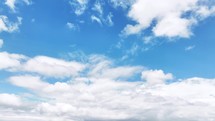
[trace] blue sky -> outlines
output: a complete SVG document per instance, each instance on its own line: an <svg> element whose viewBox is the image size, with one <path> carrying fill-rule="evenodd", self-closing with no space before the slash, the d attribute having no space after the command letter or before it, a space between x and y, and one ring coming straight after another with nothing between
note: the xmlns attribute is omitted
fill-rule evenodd
<svg viewBox="0 0 215 121"><path fill-rule="evenodd" d="M208 105L202 111L208 112L214 109L214 80L215 70L214 66L215 38L214 34L215 28L215 3L211 0L93 0L0 0L0 113L0 119L7 121L13 121L26 120L39 121L48 120L52 121L109 120L130 120L134 121L147 120L159 121L176 120L185 120L189 119L210 121L215 119L213 113L208 113L202 116L197 116L202 112L195 109L202 106L198 102ZM176 107L175 109L162 105L168 103ZM193 103L194 107L190 107L189 103L184 102L183 100ZM169 116L166 114L173 109L174 113ZM140 108L133 106L136 101ZM184 104L184 108L180 108L180 104ZM6 110L11 110L7 113L2 113ZM109 102L103 103L107 100L113 100ZM149 108L152 112L146 112ZM15 115L21 111L21 115ZM130 99L133 94L134 99ZM157 104L158 99L161 104ZM123 103L119 106L119 102ZM48 116L53 116L53 119ZM78 96L76 100L73 99Z"/></svg>

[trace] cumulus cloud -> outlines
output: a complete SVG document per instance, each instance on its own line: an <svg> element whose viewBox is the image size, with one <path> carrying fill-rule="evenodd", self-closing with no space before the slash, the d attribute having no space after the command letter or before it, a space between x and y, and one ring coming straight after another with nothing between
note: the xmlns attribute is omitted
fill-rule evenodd
<svg viewBox="0 0 215 121"><path fill-rule="evenodd" d="M23 76L16 76L10 77L9 81L14 85L25 88L33 90L38 90L42 89L47 86L49 85L49 84L42 81L41 81L40 77L36 76L25 75Z"/></svg>
<svg viewBox="0 0 215 121"><path fill-rule="evenodd" d="M73 61L66 61L59 59L54 58L45 56L38 56L30 59L20 67L20 70L31 72L39 73L39 74L47 76L56 77L65 77L74 76L84 69L84 65L80 63Z"/></svg>
<svg viewBox="0 0 215 121"><path fill-rule="evenodd" d="M8 107L15 107L23 105L22 104L21 98L20 97L13 94L1 93L0 94L0 108L1 106Z"/></svg>
<svg viewBox="0 0 215 121"><path fill-rule="evenodd" d="M175 1L167 0L137 0L131 7L130 12L129 10L128 17L131 18L134 22L135 20L136 24L128 24L124 29L122 32L125 36L134 34L138 34L142 32L150 27L152 28L152 32L155 36L160 37L176 37L189 38L192 34L192 27L198 23L200 21L210 16L214 15L214 5L212 2L208 1L202 2L204 1L198 0L173 0Z"/></svg>
<svg viewBox="0 0 215 121"><path fill-rule="evenodd" d="M149 85L162 84L166 82L164 81L171 80L173 79L173 75L170 73L165 74L162 70L145 70L147 71L143 71L142 74L141 78L146 81Z"/></svg>
<svg viewBox="0 0 215 121"><path fill-rule="evenodd" d="M168 80L173 80L173 74L164 72L163 70L148 70L141 66L116 65L114 60L113 60L101 55L90 55L85 62L86 66L84 72L64 81L53 81L48 78L44 78L41 74L32 74L28 71L23 75L19 73L19 75L12 73L12 76L8 78L8 82L12 85L28 90L30 90L24 93L31 93L34 97L33 99L23 94L16 95L12 94L0 94L0 120L13 121L44 121L48 120L53 121L74 121L87 120L130 121L140 121L144 120L163 121L170 121L174 120L181 121L188 120L203 121L210 121L215 119L214 111L215 91L215 79L200 78L196 77L185 79L176 79L168 83L164 83ZM33 61L31 68L39 67L49 72L51 66L54 70L61 70L60 67L71 63L64 60L41 56L37 56L29 59L25 62Z"/></svg>
<svg viewBox="0 0 215 121"><path fill-rule="evenodd" d="M4 32L3 31L11 33L12 32L19 30L19 27L22 23L22 18L21 17L17 17L17 21L15 22L13 22L9 21L7 16L1 15L0 16L0 32Z"/></svg>
<svg viewBox="0 0 215 121"><path fill-rule="evenodd" d="M133 120L137 121L146 120L162 121L175 120L179 121L190 120L200 121L202 120L209 121L215 118L214 115L213 110L215 107L214 103L215 99L215 86L214 79L194 78L188 78L190 79L181 80L177 82L169 84L164 84L149 86L142 82L128 82L103 79L99 79L90 84L87 83L78 79L73 80L73 82L64 84L71 88L63 91L57 91L57 87L51 87L56 89L56 91L52 92L44 90L41 95L45 98L47 98L50 100L43 102L38 102L37 106L33 107L33 114L27 113L32 111L26 110L25 113L31 115L31 117L27 117L24 121L36 116L46 118L59 116L59 120L108 120L112 121L121 120ZM15 115L18 117L22 117L24 115Z"/></svg>
<svg viewBox="0 0 215 121"><path fill-rule="evenodd" d="M5 52L0 52L0 69L9 70L9 71L18 72L23 71L21 72L35 73L46 76L50 77L61 78L74 76L79 75L77 74L85 69L85 65L81 63L74 61L67 61L60 59L44 56L39 56L32 58L19 54L13 54Z"/></svg>
<svg viewBox="0 0 215 121"><path fill-rule="evenodd" d="M4 43L3 39L0 39L0 47L1 49Z"/></svg>
<svg viewBox="0 0 215 121"><path fill-rule="evenodd" d="M20 66L23 59L24 61L27 57L23 55L19 54L13 54L5 52L0 52L0 70L3 69L12 69Z"/></svg>

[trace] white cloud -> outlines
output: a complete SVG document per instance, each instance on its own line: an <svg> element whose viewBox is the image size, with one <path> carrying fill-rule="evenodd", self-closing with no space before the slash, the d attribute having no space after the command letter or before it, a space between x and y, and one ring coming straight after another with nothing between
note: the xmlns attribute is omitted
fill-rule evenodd
<svg viewBox="0 0 215 121"><path fill-rule="evenodd" d="M72 1L69 1L69 3L73 8L74 6L75 11L74 12L77 16L82 15L84 13L88 6L87 6L89 1L87 0L76 0Z"/></svg>
<svg viewBox="0 0 215 121"><path fill-rule="evenodd" d="M84 70L86 65L83 64L75 61L67 61L60 59L44 56L38 56L33 58L29 58L23 55L17 54L13 54L5 52L0 52L0 69L9 70L9 71L18 72L22 71L20 72L34 73L42 75L49 77L61 78L68 77L77 76L80 72Z"/></svg>
<svg viewBox="0 0 215 121"><path fill-rule="evenodd" d="M20 68L20 70L31 72L39 73L39 74L52 77L68 77L77 75L80 71L81 71L86 67L82 64L74 61L66 61L59 59L54 58L45 56L38 56L31 59L30 59L24 64Z"/></svg>
<svg viewBox="0 0 215 121"><path fill-rule="evenodd" d="M202 7L198 8L197 13L199 16L199 17L203 19L213 15L215 14L215 6L214 6L210 8L207 6L200 6Z"/></svg>
<svg viewBox="0 0 215 121"><path fill-rule="evenodd" d="M103 14L103 10L102 3L98 1L96 1L92 9L93 10L97 12L98 12L99 16L102 16Z"/></svg>
<svg viewBox="0 0 215 121"><path fill-rule="evenodd" d="M23 55L17 54L12 54L5 52L0 52L0 70L3 69L12 69L17 67L21 65L22 60L24 60L27 58Z"/></svg>
<svg viewBox="0 0 215 121"><path fill-rule="evenodd" d="M92 83L90 85L85 82L81 82L80 79L76 79L71 83L64 84L71 88L62 92L56 90L52 92L48 91L43 91L41 95L44 98L48 98L51 100L44 102L38 102L38 105L30 108L31 109L24 112L32 116L26 117L26 121L36 116L38 117L42 117L46 118L58 116L59 120L63 120L67 119L74 120L108 120L112 121L119 120L135 120L139 121L143 120L166 121L176 120L179 121L189 120L202 121L202 120L209 121L215 118L213 111L215 107L214 103L215 99L215 86L214 79L194 78L190 78L169 84L163 84L151 86L148 86L142 82L125 82L113 80L103 79L93 80L92 78ZM24 115L17 115L16 116L21 117ZM33 113L29 113L32 109ZM36 115L41 114L38 116Z"/></svg>
<svg viewBox="0 0 215 121"><path fill-rule="evenodd" d="M194 20L190 20L182 18L181 18L174 16L168 16L161 20L157 24L153 29L152 31L153 31L156 36L172 37L176 37L179 36L177 37L189 38L192 34L192 32L190 30L192 25L193 25L197 22Z"/></svg>
<svg viewBox="0 0 215 121"><path fill-rule="evenodd" d="M5 3L12 11L15 11L15 4L16 0L6 0Z"/></svg>
<svg viewBox="0 0 215 121"><path fill-rule="evenodd" d="M105 19L105 17L101 15L97 17L98 16L92 15L91 16L91 20L92 22L96 22L101 25L106 24L108 26L113 26L114 24L114 22L112 20L113 16L112 13L108 13L108 15L107 15Z"/></svg>
<svg viewBox="0 0 215 121"><path fill-rule="evenodd" d="M33 90L39 90L44 88L48 86L49 84L45 82L41 81L40 77L36 76L25 75L23 76L16 76L10 77L9 81L14 85L25 88Z"/></svg>
<svg viewBox="0 0 215 121"><path fill-rule="evenodd" d="M192 45L187 47L186 46L185 51L189 51L195 48L195 45Z"/></svg>
<svg viewBox="0 0 215 121"><path fill-rule="evenodd" d="M138 24L133 25L129 24L126 26L122 32L125 35L139 34L150 27L153 27L152 31L155 36L160 37L176 37L189 38L192 34L191 28L195 25L201 20L213 15L215 11L213 2L211 5L210 5L210 1L206 2L207 1L203 2L200 0L173 0L175 1L169 0L137 0L131 7L130 12L129 10L128 17L130 18ZM155 21L155 25L151 24ZM209 5L212 6L213 7L209 7Z"/></svg>
<svg viewBox="0 0 215 121"><path fill-rule="evenodd" d="M91 17L92 22L96 22L100 24L101 26L102 24L102 20L101 22L100 18L97 17L93 15Z"/></svg>
<svg viewBox="0 0 215 121"><path fill-rule="evenodd" d="M26 5L30 5L33 4L32 0L23 0L23 1Z"/></svg>
<svg viewBox="0 0 215 121"><path fill-rule="evenodd" d="M170 73L165 74L162 70L145 70L147 71L143 71L142 74L141 78L144 80L146 80L146 81L149 85L162 84L166 82L164 81L171 80L173 79L173 75Z"/></svg>
<svg viewBox="0 0 215 121"><path fill-rule="evenodd" d="M22 104L21 98L13 94L1 93L0 94L0 106L13 107L21 106Z"/></svg>
<svg viewBox="0 0 215 121"><path fill-rule="evenodd" d="M84 72L63 82L57 80L54 82L48 78L43 78L37 75L27 75L28 71L23 75L11 73L12 75L8 80L12 85L24 88L31 91L36 98L32 99L22 95L18 96L12 94L15 100L7 101L8 98L3 98L0 94L0 120L11 121L44 121L48 120L53 121L68 121L91 120L106 120L110 121L125 120L139 121L143 120L164 121L182 121L186 120L205 121L210 121L215 118L214 112L215 104L215 79L193 78L175 80L170 83L164 83L168 80L172 80L174 76L170 73L164 73L163 70L146 70L141 66L122 66L116 65L114 61L102 55L90 55L85 62L86 68ZM52 66L56 71L58 66L70 63L64 60L49 58L51 57L43 57L46 59L42 59L38 56L27 60L27 61L34 60L34 65L32 62L32 69L38 67L38 62L41 69L48 70ZM9 107L13 107L11 111Z"/></svg>
<svg viewBox="0 0 215 121"><path fill-rule="evenodd" d="M120 7L124 9L125 9L132 5L135 1L136 0L109 0L111 5L115 8Z"/></svg>
<svg viewBox="0 0 215 121"><path fill-rule="evenodd" d="M17 21L15 22L11 22L9 21L7 16L0 15L0 32L4 32L3 31L11 33L12 32L19 30L19 27L22 23L22 18L21 17L17 17Z"/></svg>
<svg viewBox="0 0 215 121"><path fill-rule="evenodd" d="M0 47L1 49L4 43L3 39L0 39Z"/></svg>
<svg viewBox="0 0 215 121"><path fill-rule="evenodd" d="M114 24L113 20L112 22L113 15L114 14L110 13L107 15L106 22L108 26L113 26Z"/></svg>
<svg viewBox="0 0 215 121"><path fill-rule="evenodd" d="M68 21L66 25L69 29L74 30L78 30L78 27L74 24L69 22Z"/></svg>
<svg viewBox="0 0 215 121"><path fill-rule="evenodd" d="M88 76L94 78L101 78L114 79L127 78L131 77L136 74L140 73L143 69L143 67L141 66L120 66L118 67L114 66L114 62L102 56L96 55L92 55L89 60L89 65L88 67L90 71L89 70Z"/></svg>
<svg viewBox="0 0 215 121"><path fill-rule="evenodd" d="M14 12L16 12L16 4L20 3L18 2L23 2L27 5L31 5L32 3L32 1L30 0L5 0L5 5L6 5Z"/></svg>

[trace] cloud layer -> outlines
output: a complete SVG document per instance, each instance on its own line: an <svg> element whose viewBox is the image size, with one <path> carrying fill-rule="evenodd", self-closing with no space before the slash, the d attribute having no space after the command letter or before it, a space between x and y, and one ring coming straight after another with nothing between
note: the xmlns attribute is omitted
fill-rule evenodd
<svg viewBox="0 0 215 121"><path fill-rule="evenodd" d="M4 53L0 53L2 59L9 60L7 61L0 61L0 65L5 65L0 68L6 71L12 71L12 76L8 78L8 82L12 85L29 90L25 94L8 94L6 93L0 94L0 120L11 121L26 121L30 120L35 121L44 121L48 120L53 121L78 121L82 120L87 121L95 120L114 121L140 121L144 120L163 121L170 121L174 120L179 121L189 120L202 121L212 121L215 119L213 111L215 107L214 103L215 99L215 80L195 77L186 79L174 79L172 73L166 73L162 70L148 70L141 66L117 66L113 60L101 55L89 55L84 63L73 61L66 61L62 59L53 58L45 56L37 56L32 58L22 55L3 52ZM51 77L58 78L58 76L62 77L67 77L65 82L59 80L53 82ZM27 69L20 68L20 64L24 67L30 63L32 67ZM15 73L17 70L21 71L25 71L25 73L20 75ZM73 71L78 72L73 76L68 78L68 75L73 74ZM42 68L44 71L37 70L38 67ZM64 69L72 73L63 72ZM171 83L167 82L172 79ZM58 70L62 70L63 74ZM11 62L7 64L4 62Z"/></svg>

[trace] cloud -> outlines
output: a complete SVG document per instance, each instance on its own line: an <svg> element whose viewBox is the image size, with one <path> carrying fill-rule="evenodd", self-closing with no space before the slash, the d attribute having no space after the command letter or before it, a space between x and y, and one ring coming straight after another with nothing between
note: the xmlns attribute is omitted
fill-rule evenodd
<svg viewBox="0 0 215 121"><path fill-rule="evenodd" d="M91 55L89 58L88 67L90 71L86 74L90 77L95 78L95 77L98 78L117 79L123 78L121 79L123 79L131 77L135 75L136 74L140 73L143 69L145 67L139 66L120 66L116 67L114 63L114 62L103 56L99 55Z"/></svg>
<svg viewBox="0 0 215 121"><path fill-rule="evenodd" d="M103 7L101 2L97 1L96 1L92 9L93 10L97 12L98 12L99 16L102 16L103 14Z"/></svg>
<svg viewBox="0 0 215 121"><path fill-rule="evenodd" d="M9 69L9 70L20 66L22 61L26 59L27 57L23 55L17 54L12 54L5 52L0 52L0 59L1 57L0 62L0 70L3 69Z"/></svg>
<svg viewBox="0 0 215 121"><path fill-rule="evenodd" d="M23 105L22 104L21 98L13 94L1 93L0 94L0 108L1 106L8 107L15 107Z"/></svg>
<svg viewBox="0 0 215 121"><path fill-rule="evenodd" d="M77 75L80 71L81 71L86 67L82 64L74 61L66 61L59 59L54 58L45 56L38 56L30 59L20 67L21 68L17 70L24 70L22 71L32 72L47 76L54 77L68 77Z"/></svg>
<svg viewBox="0 0 215 121"><path fill-rule="evenodd" d="M1 49L4 43L3 39L0 39L0 47Z"/></svg>
<svg viewBox="0 0 215 121"><path fill-rule="evenodd" d="M23 2L27 5L31 5L32 3L32 1L30 0L5 0L5 5L6 5L14 12L16 12L16 4L21 3L19 2Z"/></svg>
<svg viewBox="0 0 215 121"><path fill-rule="evenodd" d="M107 15L106 22L108 26L113 26L114 24L113 19L112 21L113 15L114 14L110 13Z"/></svg>
<svg viewBox="0 0 215 121"><path fill-rule="evenodd" d="M16 0L6 0L5 2L5 6L6 5L13 11L15 11L15 4Z"/></svg>
<svg viewBox="0 0 215 121"><path fill-rule="evenodd" d="M163 84L151 86L148 86L142 82L123 82L119 81L102 79L94 80L90 85L77 79L73 80L73 83L64 84L71 88L62 92L56 90L51 93L48 91L42 91L42 98L49 98L49 101L43 102L38 102L37 106L33 107L34 113L30 114L28 109L25 113L31 115L31 117L25 119L26 121L36 116L38 117L42 117L46 118L58 116L59 120L108 120L112 121L123 120L132 120L139 121L143 120L166 121L176 120L178 121L191 120L200 121L202 120L209 121L214 118L213 110L215 106L213 102L215 101L215 86L214 79L194 78L188 78L190 79L181 80L177 82L169 84ZM24 116L22 115L15 115L19 117ZM42 87L41 90L45 90ZM36 115L41 114L38 116Z"/></svg>
<svg viewBox="0 0 215 121"><path fill-rule="evenodd" d="M39 56L32 58L19 54L13 54L5 52L0 52L0 69L3 69L8 71L19 72L23 72L34 73L50 77L61 78L74 76L79 75L77 74L85 69L85 65L81 63L74 61L67 61L50 57L44 56Z"/></svg>
<svg viewBox="0 0 215 121"><path fill-rule="evenodd" d="M77 26L74 24L69 22L68 21L66 25L69 29L74 30L78 30L78 26Z"/></svg>
<svg viewBox="0 0 215 121"><path fill-rule="evenodd" d="M17 17L17 21L15 22L11 22L9 21L7 16L1 15L0 16L0 32L4 32L3 31L11 33L12 32L19 30L19 27L22 23L22 18L21 17Z"/></svg>
<svg viewBox="0 0 215 121"><path fill-rule="evenodd" d="M195 48L195 45L192 45L187 47L186 46L185 51L189 51Z"/></svg>
<svg viewBox="0 0 215 121"><path fill-rule="evenodd" d="M70 1L69 3L74 9L74 13L78 16L79 16L85 13L85 11L88 11L88 14L85 15L90 18L92 22L95 22L101 25L113 26L114 24L113 19L112 21L113 16L112 12L108 11L107 12L105 8L106 6L104 5L107 5L107 1L96 0L92 1L86 0L77 0L73 1Z"/></svg>
<svg viewBox="0 0 215 121"><path fill-rule="evenodd" d="M109 0L112 6L115 8L122 7L120 8L126 9L132 5L135 1L136 0Z"/></svg>
<svg viewBox="0 0 215 121"><path fill-rule="evenodd" d="M118 65L114 60L101 55L89 55L85 61L84 60L85 69L82 73L70 78L68 78L63 82L57 79L52 81L50 78L43 77L46 72L36 70L41 74L31 74L31 72L19 73L12 73L8 80L9 84L29 90L29 91L24 92L33 95L33 99L25 94L13 95L15 94L6 94L0 95L0 120L13 121L44 121L48 120L53 121L77 121L81 120L128 121L130 120L135 121L149 120L158 121L170 121L174 120L179 121L189 120L202 121L210 121L211 119L215 119L214 111L215 91L215 79L210 79L194 77L186 79L175 79L167 84L166 80L173 80L173 74L164 72L163 70L148 70L141 66ZM39 67L47 71L48 74L50 70L62 70L57 68L69 64L74 61L67 61L60 59L43 56L36 56L36 57L28 59L22 64L24 65L30 61L33 61L31 68L32 69ZM14 100L7 101L9 97ZM5 96L6 98L1 98ZM13 108L11 109L11 104Z"/></svg>
<svg viewBox="0 0 215 121"><path fill-rule="evenodd" d="M122 33L126 36L135 34L139 34L145 30L149 28L152 28L152 33L157 37L167 37L171 38L174 37L189 38L192 34L192 27L202 20L213 15L215 11L213 2L207 1L203 2L200 0L177 0L173 1L169 0L137 0L131 7L130 11L129 9L128 17L135 22L137 23L135 24L127 24Z"/></svg>
<svg viewBox="0 0 215 121"><path fill-rule="evenodd" d="M96 22L101 25L102 25L102 20L101 22L100 18L97 17L93 15L91 17L92 22Z"/></svg>
<svg viewBox="0 0 215 121"><path fill-rule="evenodd" d="M23 1L26 5L30 5L33 4L32 0L23 0Z"/></svg>
<svg viewBox="0 0 215 121"><path fill-rule="evenodd" d="M144 80L146 80L146 81L149 85L162 84L166 82L164 81L171 80L173 79L173 75L170 73L165 74L162 70L145 70L147 71L143 71L142 74L141 78Z"/></svg>
<svg viewBox="0 0 215 121"><path fill-rule="evenodd" d="M75 9L74 12L77 16L79 16L83 14L87 8L88 2L90 1L86 0L76 0L72 1L69 1L69 4Z"/></svg>
<svg viewBox="0 0 215 121"><path fill-rule="evenodd" d="M9 78L9 82L14 85L25 88L33 90L38 90L42 89L47 86L49 85L49 84L42 81L41 81L40 77L36 76L25 75L23 76L14 76Z"/></svg>

